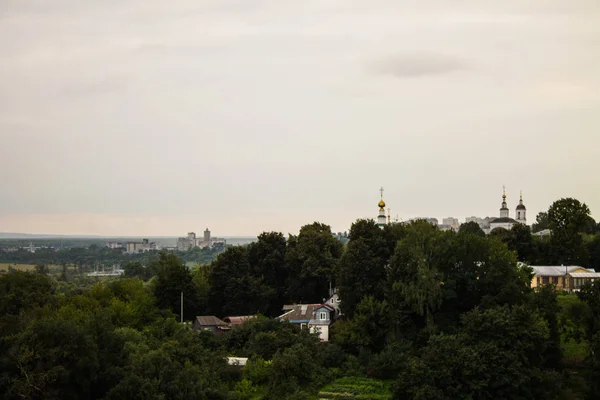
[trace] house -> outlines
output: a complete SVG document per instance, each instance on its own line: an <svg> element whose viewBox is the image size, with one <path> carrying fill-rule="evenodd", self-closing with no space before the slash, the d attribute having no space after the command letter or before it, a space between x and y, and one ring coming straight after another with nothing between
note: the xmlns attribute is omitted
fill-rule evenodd
<svg viewBox="0 0 600 400"><path fill-rule="evenodd" d="M241 357L226 357L226 362L227 360L228 365L233 366L245 367L247 365L248 359L249 358Z"/></svg>
<svg viewBox="0 0 600 400"><path fill-rule="evenodd" d="M600 274L593 269L587 269L580 266L531 266L534 272L531 287L534 288L552 284L559 290L574 291L578 291L586 282L600 279Z"/></svg>
<svg viewBox="0 0 600 400"><path fill-rule="evenodd" d="M248 316L229 316L224 318L224 321L232 327L234 327L239 326L243 324L247 321L256 318L256 315L250 315Z"/></svg>
<svg viewBox="0 0 600 400"><path fill-rule="evenodd" d="M197 316L193 324L193 329L198 332L203 331L209 331L214 334L221 334L226 331L229 331L230 329L229 325L215 316Z"/></svg>
<svg viewBox="0 0 600 400"><path fill-rule="evenodd" d="M341 300L339 296L336 288L332 288L334 289L330 289L329 294L330 294L329 298L325 299L324 303L322 304L326 304L329 306L334 309L334 314L332 317L333 321L334 320L341 316L342 314L340 306L341 304Z"/></svg>
<svg viewBox="0 0 600 400"><path fill-rule="evenodd" d="M327 304L297 304L293 305L286 305L282 310L286 312L277 318L280 320L299 325L301 329L308 329L312 333L319 333L319 338L323 341L328 341L329 335L329 328L333 320L335 309Z"/></svg>

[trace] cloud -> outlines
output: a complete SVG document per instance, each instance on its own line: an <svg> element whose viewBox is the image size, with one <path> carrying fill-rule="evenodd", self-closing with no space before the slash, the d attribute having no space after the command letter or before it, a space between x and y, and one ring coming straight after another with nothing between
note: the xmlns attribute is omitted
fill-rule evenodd
<svg viewBox="0 0 600 400"><path fill-rule="evenodd" d="M439 75L468 69L467 62L458 58L439 54L427 53L416 53L412 54L406 54L394 56L379 60L372 64L372 68L376 73L394 76L398 78L404 78L419 77L431 75Z"/></svg>

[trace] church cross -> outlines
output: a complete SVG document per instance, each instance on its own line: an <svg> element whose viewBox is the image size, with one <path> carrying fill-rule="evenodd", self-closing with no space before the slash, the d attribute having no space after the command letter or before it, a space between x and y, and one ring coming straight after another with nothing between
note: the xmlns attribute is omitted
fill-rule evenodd
<svg viewBox="0 0 600 400"><path fill-rule="evenodd" d="M384 189L382 186L380 189L381 197L382 200L383 196Z"/></svg>

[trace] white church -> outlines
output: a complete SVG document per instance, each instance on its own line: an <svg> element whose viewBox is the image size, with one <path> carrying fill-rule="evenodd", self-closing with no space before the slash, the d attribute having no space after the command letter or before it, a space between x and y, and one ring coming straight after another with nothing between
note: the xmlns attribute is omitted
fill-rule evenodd
<svg viewBox="0 0 600 400"><path fill-rule="evenodd" d="M509 210L507 206L505 189L503 191L502 202L500 210L500 217L494 219L490 221L490 228L488 233L492 231L497 228L502 228L508 230L512 229L513 226L519 223L522 224L526 224L526 208L523 202L522 194L521 192L519 204L516 206L515 215L516 219L511 218L509 214Z"/></svg>
<svg viewBox="0 0 600 400"><path fill-rule="evenodd" d="M507 198L505 188L503 187L502 203L500 210L500 216L497 218L491 218L487 217L484 219L477 218L477 222L485 233L488 234L496 228L502 228L510 231L515 224L527 224L526 215L527 210L523 202L523 197L521 191L519 203L516 207L515 212L515 219L510 217L510 211L507 205ZM377 218L377 224L381 229L387 224L391 223L390 211L389 208L387 217L385 211L386 204L383 198L383 187L380 190L381 195L379 203L378 202L379 212ZM437 219L432 219L435 221L434 225L437 225ZM475 217L471 217L473 220Z"/></svg>

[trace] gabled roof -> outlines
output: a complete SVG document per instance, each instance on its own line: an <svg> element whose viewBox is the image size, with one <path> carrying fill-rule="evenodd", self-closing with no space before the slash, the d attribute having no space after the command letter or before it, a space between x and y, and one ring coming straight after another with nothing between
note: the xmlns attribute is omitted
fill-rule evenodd
<svg viewBox="0 0 600 400"><path fill-rule="evenodd" d="M223 321L214 316L196 316L196 321L199 325L204 326L226 326L227 324Z"/></svg>
<svg viewBox="0 0 600 400"><path fill-rule="evenodd" d="M600 278L600 273L596 272L572 272L574 273L570 273L569 275L574 278Z"/></svg>
<svg viewBox="0 0 600 400"><path fill-rule="evenodd" d="M334 310L330 307L322 304L298 304L291 306L284 306L283 311L290 310L285 313L279 316L278 319L283 319L291 322L298 321L305 321L307 322L313 319L313 313L317 310L321 308L327 308L329 312ZM286 307L292 307L290 309Z"/></svg>
<svg viewBox="0 0 600 400"><path fill-rule="evenodd" d="M313 310L316 311L317 311L324 308L328 310L326 311L332 312L336 310L328 304L323 304Z"/></svg>
<svg viewBox="0 0 600 400"><path fill-rule="evenodd" d="M534 272L534 276L563 276L567 273L571 273L578 270L584 270L590 272L596 272L593 270L589 270L584 268L580 266L531 266Z"/></svg>
<svg viewBox="0 0 600 400"><path fill-rule="evenodd" d="M251 319L256 318L256 315L250 315L246 316L229 316L224 318L225 323L229 323L232 325L241 325L245 322Z"/></svg>

